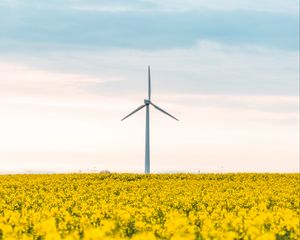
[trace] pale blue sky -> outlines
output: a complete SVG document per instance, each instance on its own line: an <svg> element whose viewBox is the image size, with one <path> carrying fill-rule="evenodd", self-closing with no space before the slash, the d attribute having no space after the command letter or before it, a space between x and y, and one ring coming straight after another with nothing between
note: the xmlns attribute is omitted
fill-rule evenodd
<svg viewBox="0 0 300 240"><path fill-rule="evenodd" d="M25 170L55 170L65 171L96 168L117 171L143 171L144 114L140 113L126 123L120 123L119 118L140 104L146 91L146 68L149 63L152 67L154 99L158 100L183 120L177 125L154 113L153 134L153 171L175 170L180 171L243 171L296 171L298 166L299 122L299 2L295 0L251 1L230 0L226 1L168 0L163 1L153 0L114 1L76 0L72 1L0 0L0 108L0 122L3 134L0 138L0 161L6 162L0 171ZM177 132L178 142L169 141L168 137ZM170 164L171 158L177 164ZM52 122L57 128L52 130ZM217 147L219 155L214 153Z"/></svg>
<svg viewBox="0 0 300 240"><path fill-rule="evenodd" d="M1 16L1 25L2 49L7 46L16 47L31 47L35 44L40 44L49 48L59 45L68 45L88 47L109 48L159 49L196 46L197 41L202 40L215 41L230 44L253 44L267 47L294 50L298 48L298 15L294 14L250 11L221 11L213 10L205 11L193 10L184 12L138 11L104 12L92 11L80 11L72 9L49 9L29 7L12 7L6 8L2 7Z"/></svg>

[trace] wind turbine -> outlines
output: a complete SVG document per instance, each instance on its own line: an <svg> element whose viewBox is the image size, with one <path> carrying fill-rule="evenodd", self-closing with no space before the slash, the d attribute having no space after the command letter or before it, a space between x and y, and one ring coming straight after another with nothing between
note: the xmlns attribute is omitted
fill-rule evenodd
<svg viewBox="0 0 300 240"><path fill-rule="evenodd" d="M148 99L146 99L144 100L144 104L139 107L129 114L122 119L121 121L125 120L127 118L140 110L145 107L146 107L146 124L145 152L145 172L146 174L150 173L150 123L149 119L150 113L150 105L151 105L158 110L172 118L178 121L180 121L179 120L158 106L154 104L151 100L151 83L150 66L148 66Z"/></svg>

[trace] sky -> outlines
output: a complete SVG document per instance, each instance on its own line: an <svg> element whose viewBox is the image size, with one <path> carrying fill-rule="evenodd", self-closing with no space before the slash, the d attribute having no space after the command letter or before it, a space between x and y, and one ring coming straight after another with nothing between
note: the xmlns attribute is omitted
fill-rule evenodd
<svg viewBox="0 0 300 240"><path fill-rule="evenodd" d="M78 172L101 171L142 173L144 169L145 125L145 113L144 109L122 122L122 118L142 104L147 95L147 65L151 66L153 102L177 117L179 122L162 114L155 109L151 109L151 171L156 173L173 172L299 172L299 2L295 0L188 0L184 1L178 0L62 0L0 0L0 173L45 172Z"/></svg>

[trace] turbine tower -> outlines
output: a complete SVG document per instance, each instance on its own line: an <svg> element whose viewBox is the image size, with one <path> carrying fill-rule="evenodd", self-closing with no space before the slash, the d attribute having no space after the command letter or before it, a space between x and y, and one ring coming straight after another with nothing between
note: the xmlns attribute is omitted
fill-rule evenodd
<svg viewBox="0 0 300 240"><path fill-rule="evenodd" d="M146 107L146 123L145 142L145 172L146 174L150 173L150 123L149 119L150 115L150 105L151 105L158 110L176 120L179 121L179 120L156 105L151 101L151 83L150 66L148 66L148 99L146 99L144 100L144 104L139 107L129 114L122 119L121 121L125 120L127 118L140 110L145 107Z"/></svg>

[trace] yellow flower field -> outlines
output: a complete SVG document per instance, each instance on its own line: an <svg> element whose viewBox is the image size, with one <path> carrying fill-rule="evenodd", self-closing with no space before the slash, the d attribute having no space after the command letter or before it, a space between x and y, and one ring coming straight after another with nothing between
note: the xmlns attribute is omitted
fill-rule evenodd
<svg viewBox="0 0 300 240"><path fill-rule="evenodd" d="M299 221L300 217L299 200L300 185L299 174L153 174L149 175L129 174L52 174L48 175L6 175L0 176L0 239L54 239L83 239L87 240L98 239L229 239L300 239Z"/></svg>

